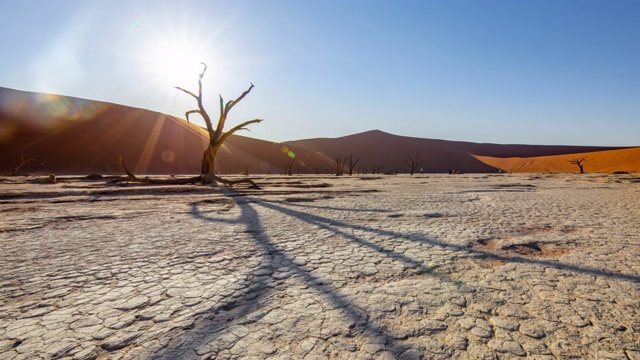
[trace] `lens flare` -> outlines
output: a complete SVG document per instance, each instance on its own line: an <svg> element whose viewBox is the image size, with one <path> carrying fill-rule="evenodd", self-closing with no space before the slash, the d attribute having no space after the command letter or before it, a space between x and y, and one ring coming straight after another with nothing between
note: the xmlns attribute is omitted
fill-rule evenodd
<svg viewBox="0 0 640 360"><path fill-rule="evenodd" d="M164 150L162 153L161 157L164 162L170 163L174 162L174 161L176 157L175 152L174 152L170 150Z"/></svg>
<svg viewBox="0 0 640 360"><path fill-rule="evenodd" d="M141 20L139 17L129 28L127 32L127 35L131 35L137 26L140 24Z"/></svg>
<svg viewBox="0 0 640 360"><path fill-rule="evenodd" d="M0 99L0 110L6 113L20 117L26 121L25 125L32 127L48 128L52 128L60 124L60 120L75 121L84 121L93 119L95 116L107 109L108 105L104 103L63 96L46 94L33 94L15 93Z"/></svg>
<svg viewBox="0 0 640 360"><path fill-rule="evenodd" d="M4 142L9 142L9 141L14 135L17 131L18 127L16 125L10 124L0 124L0 144Z"/></svg>

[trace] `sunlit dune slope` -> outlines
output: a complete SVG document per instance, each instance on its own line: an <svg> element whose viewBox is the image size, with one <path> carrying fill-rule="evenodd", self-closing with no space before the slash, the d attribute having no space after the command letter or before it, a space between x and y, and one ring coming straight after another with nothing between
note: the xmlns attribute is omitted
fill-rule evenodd
<svg viewBox="0 0 640 360"><path fill-rule="evenodd" d="M202 155L208 140L205 130L181 119L151 111L108 103L63 96L24 92L0 87L0 173L7 173L20 163L20 157L37 159L22 168L21 173L89 174L93 172L104 174L121 174L122 170L114 159L122 155L127 167L137 174L199 174ZM284 153L283 145L255 139L233 135L219 152L216 162L217 169L223 172L242 172L247 166L250 173L277 173L283 171L285 163L295 154L293 171L330 167L330 160L321 155L289 146Z"/></svg>
<svg viewBox="0 0 640 360"><path fill-rule="evenodd" d="M490 166L507 171L531 173L554 172L579 172L579 166L572 164L568 161L585 157L584 165L584 172L613 172L617 171L636 172L640 172L640 147L633 148L571 154L523 158L517 157L503 158L484 156L474 156L480 161Z"/></svg>

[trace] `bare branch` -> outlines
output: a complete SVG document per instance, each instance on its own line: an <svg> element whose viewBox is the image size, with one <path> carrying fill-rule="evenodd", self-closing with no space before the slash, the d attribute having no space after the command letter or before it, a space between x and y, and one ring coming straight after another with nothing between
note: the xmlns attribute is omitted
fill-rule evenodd
<svg viewBox="0 0 640 360"><path fill-rule="evenodd" d="M198 100L198 97L193 93L192 92L180 87L176 87L178 86L174 87L174 88L184 92L193 97L197 100Z"/></svg>
<svg viewBox="0 0 640 360"><path fill-rule="evenodd" d="M185 114L186 119L188 123L190 123L189 119L189 115L193 113L203 114L202 113L200 110L190 110L192 111L187 111Z"/></svg>
<svg viewBox="0 0 640 360"><path fill-rule="evenodd" d="M202 62L201 63L204 67L202 71L199 75L198 81L199 89L198 102L199 100L199 106L203 111L201 103L202 101L202 79L207 69L207 67L206 63Z"/></svg>
<svg viewBox="0 0 640 360"><path fill-rule="evenodd" d="M222 143L230 136L235 132L239 130L246 130L244 127L250 124L254 123L258 123L263 121L263 119L255 119L243 123L231 129L225 133L220 138L220 142Z"/></svg>
<svg viewBox="0 0 640 360"><path fill-rule="evenodd" d="M10 176L15 176L16 174L19 170L21 168L30 162L37 160L34 158L25 158L23 154L21 154L20 157L21 162L11 171Z"/></svg>
<svg viewBox="0 0 640 360"><path fill-rule="evenodd" d="M221 95L219 95L220 104L220 111L218 123L215 132L210 133L211 140L214 141L218 141L221 136L222 136L222 132L226 121L226 114L223 107L224 101Z"/></svg>
<svg viewBox="0 0 640 360"><path fill-rule="evenodd" d="M221 117L224 112L223 106L224 102L224 101L221 95L219 95L220 115Z"/></svg>
<svg viewBox="0 0 640 360"><path fill-rule="evenodd" d="M194 112L198 112L203 118L206 124L210 137L213 133L213 127L209 116L203 106L202 101L202 79L206 71L207 67L206 63L201 63L204 67L198 78L198 95L196 95L192 92L180 87L174 87L177 89L184 92L189 95L196 99L198 106L199 111L191 111L186 114L188 123L189 122L188 115L189 114Z"/></svg>
<svg viewBox="0 0 640 360"><path fill-rule="evenodd" d="M251 83L250 87L244 92L236 99L232 101L229 101L225 107L225 113L227 113L239 102L247 95L250 93L250 92L255 86Z"/></svg>
<svg viewBox="0 0 640 360"><path fill-rule="evenodd" d="M570 159L566 161L568 162L575 165L579 165L583 163L586 159L586 157L581 157L583 158L580 158Z"/></svg>
<svg viewBox="0 0 640 360"><path fill-rule="evenodd" d="M229 100L225 106L225 110L224 108L225 113L228 113L229 110L234 101L232 100L230 100L230 102Z"/></svg>
<svg viewBox="0 0 640 360"><path fill-rule="evenodd" d="M145 180L138 179L134 174L130 172L124 163L123 156L119 154L119 158L116 158L112 156L105 151L103 153L106 157L119 164L127 176L129 181L140 182L145 182ZM121 181L123 180L119 180L117 181Z"/></svg>
<svg viewBox="0 0 640 360"><path fill-rule="evenodd" d="M120 154L118 162L131 181L138 181L137 177L127 169L126 165L124 163L122 154L121 156Z"/></svg>
<svg viewBox="0 0 640 360"><path fill-rule="evenodd" d="M226 105L223 106L224 101L220 95L220 116L218 122L218 124L213 137L218 141L222 138L222 134L227 117L230 110L240 101L248 94L254 86L251 82L250 88L241 94L236 100L232 100L228 101Z"/></svg>
<svg viewBox="0 0 640 360"><path fill-rule="evenodd" d="M240 183L247 183L251 184L248 188L255 189L262 189L250 179L248 178L239 179L235 180L228 180L214 175L213 178L218 182L229 185L234 185Z"/></svg>
<svg viewBox="0 0 640 360"><path fill-rule="evenodd" d="M199 75L199 79L200 81L203 77L207 69L207 64L203 62L200 63L203 65L203 69L202 71Z"/></svg>

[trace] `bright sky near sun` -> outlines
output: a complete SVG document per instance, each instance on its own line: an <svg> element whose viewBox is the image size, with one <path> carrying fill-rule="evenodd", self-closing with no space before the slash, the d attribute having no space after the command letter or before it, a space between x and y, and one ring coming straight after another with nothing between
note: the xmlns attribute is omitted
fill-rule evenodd
<svg viewBox="0 0 640 360"><path fill-rule="evenodd" d="M0 86L22 90L62 94L144 108L181 117L196 106L192 98L172 87L179 86L195 91L202 61L210 65L204 78L205 107L217 118L218 93L228 100L237 97L253 82L256 87L232 112L227 126L258 117L266 120L239 134L274 141L343 136L374 129L407 136L479 142L624 146L640 146L640 0L534 0L427 0L409 1L345 0L117 1L24 0L3 2L0 13Z"/></svg>

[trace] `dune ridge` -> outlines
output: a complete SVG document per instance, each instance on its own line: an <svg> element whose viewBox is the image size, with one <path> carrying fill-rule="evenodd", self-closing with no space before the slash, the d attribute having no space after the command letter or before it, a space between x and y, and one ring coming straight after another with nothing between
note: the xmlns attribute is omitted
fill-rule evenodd
<svg viewBox="0 0 640 360"><path fill-rule="evenodd" d="M201 158L208 140L206 130L179 118L153 111L110 103L57 95L21 91L0 87L0 173L10 173L20 162L21 157L37 159L20 168L22 173L87 174L91 173L114 174L123 173L114 159L121 155L129 168L137 174L198 174L201 164ZM287 163L293 162L292 172L296 174L325 174L334 172L334 157L352 156L359 161L354 170L360 173L373 171L408 173L406 160L417 155L422 162L418 169L428 173L444 173L452 169L470 173L496 172L500 169L511 169L518 172L574 172L578 168L566 162L566 154L581 154L589 157L586 168L588 172L640 171L640 157L638 150L615 147L526 145L478 143L409 137L390 134L379 130L374 130L336 138L314 138L275 143L235 134L229 138L216 158L216 169L223 173L237 173L244 172L266 174L283 173ZM259 126L269 126L268 121Z"/></svg>

